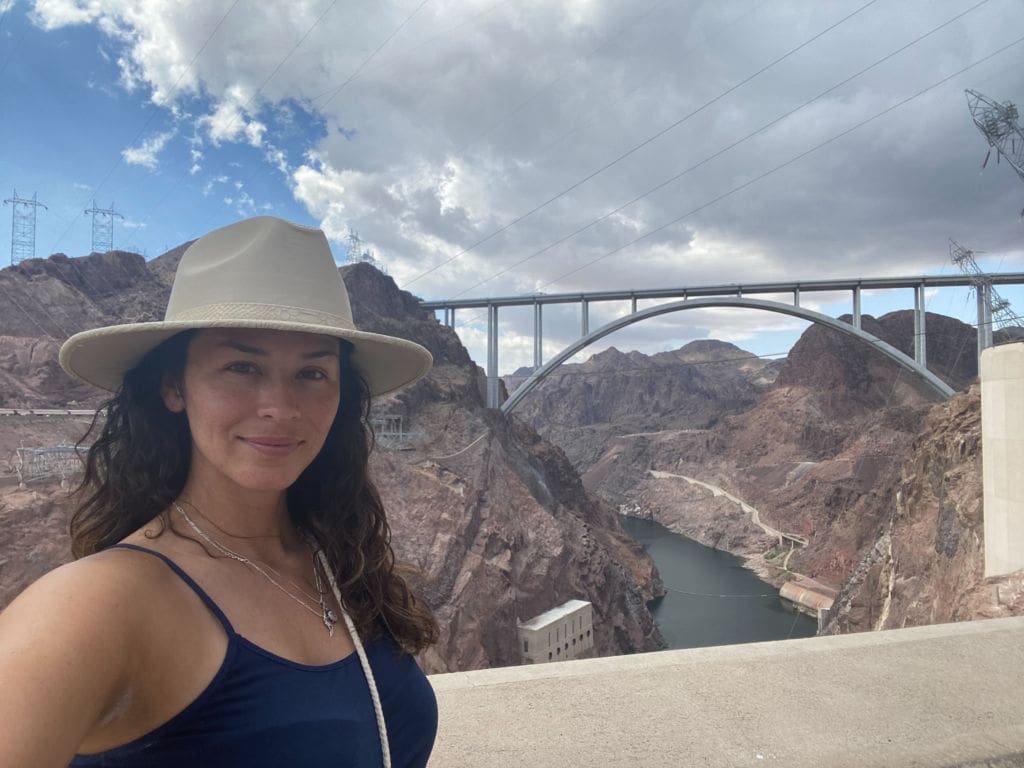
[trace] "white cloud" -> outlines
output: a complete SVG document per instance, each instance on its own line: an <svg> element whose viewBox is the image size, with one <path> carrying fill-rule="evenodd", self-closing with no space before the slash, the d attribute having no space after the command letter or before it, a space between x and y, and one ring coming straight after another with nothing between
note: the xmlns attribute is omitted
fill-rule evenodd
<svg viewBox="0 0 1024 768"><path fill-rule="evenodd" d="M413 1L334 7L315 25L328 3L311 0L232 7L230 0L36 0L34 14L43 28L94 22L110 37L104 45L119 62L124 87L146 88L157 105L193 111L196 136L209 145L236 143L257 147L268 166L282 174L294 196L336 241L358 229L400 283L427 297L452 296L482 282L472 293L492 294L843 277L936 271L946 262L949 236L999 257L1019 247L1019 180L1003 165L977 171L986 146L968 116L962 89L980 84L996 100L1024 100L1021 45L775 172L775 168L1015 39L1019 26L1014 3L989 3L812 104L727 150L732 144L966 9L958 0L919 0L870 6L825 36L723 97L725 91L855 9L859 3L733 2L641 3L618 0L537 0L507 5L485 0L433 0L413 15ZM681 314L677 325L634 331L638 344L710 333L742 335L786 321L750 313L741 320ZM600 173L609 162L693 112L691 117ZM202 193L221 196L220 182L209 180Z"/></svg>
<svg viewBox="0 0 1024 768"><path fill-rule="evenodd" d="M146 139L137 147L130 147L122 150L122 156L127 163L146 167L152 170L157 167L157 157L174 135L173 131L155 134Z"/></svg>
<svg viewBox="0 0 1024 768"><path fill-rule="evenodd" d="M34 22L45 30L50 30L64 26L91 23L100 17L103 12L100 2L79 2L75 0L35 0L34 7L31 17ZM0 11L4 11L13 6L13 0L9 1L6 9L0 2Z"/></svg>

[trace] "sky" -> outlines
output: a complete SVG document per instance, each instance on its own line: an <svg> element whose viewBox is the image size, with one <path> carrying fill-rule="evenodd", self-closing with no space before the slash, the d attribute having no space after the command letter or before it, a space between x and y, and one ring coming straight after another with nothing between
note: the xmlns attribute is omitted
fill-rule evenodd
<svg viewBox="0 0 1024 768"><path fill-rule="evenodd" d="M289 0L0 0L0 196L39 197L35 255L85 255L92 249L90 207L116 209L114 245L150 257L240 218L267 213L324 229L341 264L353 231L400 286L425 299L956 272L948 257L951 238L975 251L984 270L1024 272L1024 182L1005 162L982 165L989 147L970 119L964 89L976 89L996 101L1024 104L1024 2L1020 0L545 0ZM785 354L807 324L779 314L725 309L682 312L630 326L593 346L657 352L703 338L724 339L765 357ZM532 313L508 310L501 314L500 369L505 373L532 361ZM545 313L545 357L553 355L578 335L579 315L569 307ZM927 309L973 321L973 300L964 289L930 291ZM466 310L456 328L477 362L486 361L483 317ZM875 314L913 306L910 290L865 295L864 312ZM834 315L850 311L848 295L804 295L802 305ZM624 304L591 306L591 330L629 309ZM7 265L12 206L5 205L0 220L0 264ZM1003 290L1015 307L1024 306L1024 289Z"/></svg>

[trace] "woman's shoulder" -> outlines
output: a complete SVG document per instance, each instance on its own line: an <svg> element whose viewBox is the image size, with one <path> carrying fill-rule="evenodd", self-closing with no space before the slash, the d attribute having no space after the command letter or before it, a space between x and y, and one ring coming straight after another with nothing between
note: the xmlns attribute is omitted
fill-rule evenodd
<svg viewBox="0 0 1024 768"><path fill-rule="evenodd" d="M168 568L151 556L144 556L128 549L110 548L70 562L53 569L31 584L0 613L0 632L9 633L20 627L26 632L56 624L69 640L95 638L103 644L116 635L137 640L134 630L145 631L154 592L166 589L175 577Z"/></svg>

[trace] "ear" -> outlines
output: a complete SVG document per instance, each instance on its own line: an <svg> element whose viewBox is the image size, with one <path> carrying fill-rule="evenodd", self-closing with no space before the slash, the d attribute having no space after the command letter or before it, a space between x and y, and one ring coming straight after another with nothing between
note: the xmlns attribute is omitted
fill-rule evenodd
<svg viewBox="0 0 1024 768"><path fill-rule="evenodd" d="M161 387L161 398L168 410L174 413L182 413L185 409L185 403L183 394L179 383L173 381L168 377L164 377Z"/></svg>

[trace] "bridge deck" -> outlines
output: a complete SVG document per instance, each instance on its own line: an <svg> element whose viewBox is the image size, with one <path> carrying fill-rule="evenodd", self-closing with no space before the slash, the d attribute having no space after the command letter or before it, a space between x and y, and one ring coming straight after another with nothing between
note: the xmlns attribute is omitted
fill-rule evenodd
<svg viewBox="0 0 1024 768"><path fill-rule="evenodd" d="M432 676L442 718L432 766L514 767L519 766L785 766L800 767L1001 766L1024 764L1024 617L852 635L594 659Z"/></svg>
<svg viewBox="0 0 1024 768"><path fill-rule="evenodd" d="M537 304L575 303L584 300L591 302L657 299L672 299L735 295L774 294L801 292L820 292L911 288L922 287L967 287L975 285L980 278L994 285L1024 284L1024 272L1007 273L990 273L978 276L958 275L932 275L874 278L853 278L742 284L744 283L607 291L581 292L453 299L442 299L421 302L424 308L437 310L447 308L481 308L489 306L521 306Z"/></svg>

